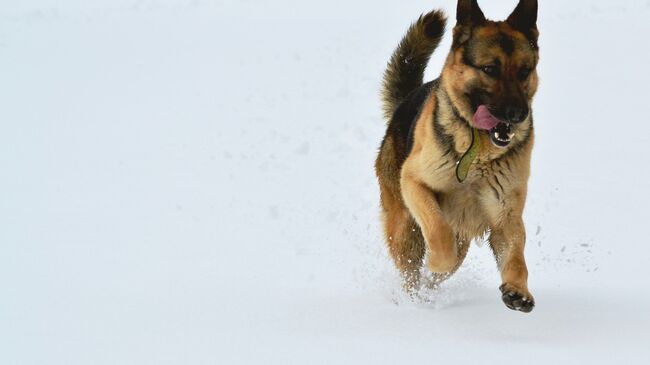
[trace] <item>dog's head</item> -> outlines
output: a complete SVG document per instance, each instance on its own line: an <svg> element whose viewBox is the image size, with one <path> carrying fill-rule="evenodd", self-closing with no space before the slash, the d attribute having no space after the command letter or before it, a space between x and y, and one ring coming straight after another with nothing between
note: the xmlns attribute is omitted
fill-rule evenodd
<svg viewBox="0 0 650 365"><path fill-rule="evenodd" d="M476 0L459 0L457 10L457 23L453 31L453 42L452 49L443 71L443 82L454 106L464 119L481 129L491 130L492 141L499 146L508 146L512 137L511 130L516 129L519 124L528 120L532 99L537 89L538 81L536 70L538 59L537 0L521 0L510 16L504 21L493 21L486 19Z"/></svg>

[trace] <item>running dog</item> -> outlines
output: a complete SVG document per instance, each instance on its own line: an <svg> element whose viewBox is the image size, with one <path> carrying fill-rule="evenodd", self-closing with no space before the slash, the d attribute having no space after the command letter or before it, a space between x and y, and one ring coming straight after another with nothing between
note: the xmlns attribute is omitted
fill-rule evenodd
<svg viewBox="0 0 650 365"><path fill-rule="evenodd" d="M446 16L440 11L433 11L422 16L412 24L391 57L384 77L383 92L384 114L389 123L375 165L380 188L384 231L390 254L403 277L406 290L413 294L420 286L421 268L424 262L439 281L454 273L462 263L473 239L487 236L502 278L500 289L503 301L508 308L528 313L536 305L527 285L528 273L524 257L525 231L522 215L526 199L534 135L531 105L538 86L537 64L539 60L536 0L521 0L506 21L493 21L486 19L476 0L459 0L451 48L440 76L434 81L423 83L424 69L445 32Z"/></svg>

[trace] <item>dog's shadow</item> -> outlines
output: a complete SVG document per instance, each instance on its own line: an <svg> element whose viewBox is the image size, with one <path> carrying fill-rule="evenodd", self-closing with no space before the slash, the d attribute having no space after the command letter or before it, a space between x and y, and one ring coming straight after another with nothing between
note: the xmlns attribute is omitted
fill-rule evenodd
<svg viewBox="0 0 650 365"><path fill-rule="evenodd" d="M491 342L535 343L565 345L572 343L588 345L591 340L607 341L612 335L612 330L633 332L638 331L639 323L637 314L640 310L632 304L624 305L607 294L605 290L591 291L580 288L538 288L535 292L537 306L530 314L513 311L504 306L499 289L486 287L478 284L458 283L449 283L452 285L441 285L436 288L421 290L418 297L414 300L416 306L425 312L424 316L432 321L437 326L447 327L450 332L457 332L459 336L467 336Z"/></svg>

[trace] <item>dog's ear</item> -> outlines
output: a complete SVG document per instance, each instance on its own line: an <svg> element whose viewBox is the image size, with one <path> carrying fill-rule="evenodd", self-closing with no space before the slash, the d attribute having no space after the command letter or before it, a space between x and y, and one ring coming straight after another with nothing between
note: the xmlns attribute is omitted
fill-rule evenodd
<svg viewBox="0 0 650 365"><path fill-rule="evenodd" d="M536 21L537 23L538 4L538 0L520 0L518 4L510 16L508 17L507 22L513 28L522 32L526 33L537 28Z"/></svg>
<svg viewBox="0 0 650 365"><path fill-rule="evenodd" d="M471 36L473 27L483 24L486 20L486 19L476 0L459 0L457 6L457 23L453 31L453 39L452 48L457 48L468 40Z"/></svg>
<svg viewBox="0 0 650 365"><path fill-rule="evenodd" d="M457 6L457 25L466 26L471 26L478 25L484 22L486 19L476 0L459 0Z"/></svg>

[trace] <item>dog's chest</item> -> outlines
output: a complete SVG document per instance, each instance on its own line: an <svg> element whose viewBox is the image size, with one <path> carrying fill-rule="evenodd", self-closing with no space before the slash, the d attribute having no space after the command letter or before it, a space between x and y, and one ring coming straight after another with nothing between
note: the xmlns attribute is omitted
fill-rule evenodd
<svg viewBox="0 0 650 365"><path fill-rule="evenodd" d="M476 237L483 235L489 226L487 217L482 200L480 192L474 184L463 184L446 191L436 193L436 198L445 219L459 235L461 239L469 240Z"/></svg>
<svg viewBox="0 0 650 365"><path fill-rule="evenodd" d="M446 220L459 235L461 239L469 240L484 235L494 218L504 206L509 182L499 175L498 168L493 162L477 160L471 167L467 179L461 183L457 181L455 174L455 164L444 171L437 171L436 177L431 177L439 182L445 182L436 186L445 186L435 192L436 199Z"/></svg>

